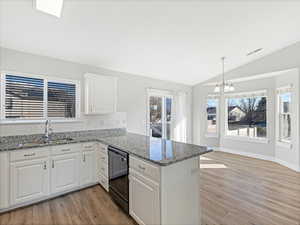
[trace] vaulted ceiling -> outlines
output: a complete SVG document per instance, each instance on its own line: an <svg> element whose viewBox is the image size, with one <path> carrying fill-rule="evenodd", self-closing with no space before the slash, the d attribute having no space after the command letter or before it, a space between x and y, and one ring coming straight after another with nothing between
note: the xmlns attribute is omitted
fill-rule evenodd
<svg viewBox="0 0 300 225"><path fill-rule="evenodd" d="M192 85L209 79L221 72L221 63L220 59L223 55L227 56L226 69L232 69L300 40L300 2L292 1L213 1L171 0L167 1L125 0L65 0L61 19L36 11L31 0L0 0L0 46L18 50L116 70L149 77ZM263 48L263 50L250 56L245 55L258 48Z"/></svg>

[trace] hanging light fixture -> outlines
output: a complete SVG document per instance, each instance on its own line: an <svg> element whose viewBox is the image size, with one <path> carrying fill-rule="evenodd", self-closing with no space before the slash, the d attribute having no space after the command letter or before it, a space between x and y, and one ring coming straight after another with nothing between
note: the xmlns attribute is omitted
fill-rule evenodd
<svg viewBox="0 0 300 225"><path fill-rule="evenodd" d="M225 57L223 57L221 58L222 62L222 82L220 84L216 84L214 91L214 92L219 93L222 91L223 93L228 92L234 91L235 89L233 85L234 84L227 81L226 83L225 78L224 66L225 62Z"/></svg>

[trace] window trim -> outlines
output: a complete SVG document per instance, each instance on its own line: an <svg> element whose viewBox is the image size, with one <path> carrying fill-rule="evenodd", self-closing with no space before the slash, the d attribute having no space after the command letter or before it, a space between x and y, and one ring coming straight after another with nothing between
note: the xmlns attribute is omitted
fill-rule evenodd
<svg viewBox="0 0 300 225"><path fill-rule="evenodd" d="M291 93L291 112L289 113L291 118L291 121L293 121L293 117L294 118L292 106L293 102L293 85L291 84L289 85L283 86L276 88L276 146L284 148L291 149L292 148L293 136L293 131L292 124L294 123L291 123L291 140L289 141L285 140L280 138L280 131L281 127L280 124L280 120L279 118L282 113L280 112L281 110L281 103L280 94L287 93Z"/></svg>
<svg viewBox="0 0 300 225"><path fill-rule="evenodd" d="M219 110L220 104L220 96L216 95L209 94L206 98L205 101L205 116L206 114L205 121L205 137L208 138L218 138L219 136L219 128L220 120L219 116L220 114ZM215 99L217 100L216 111L216 132L208 132L208 123L207 116L208 118L207 107L207 103L208 99Z"/></svg>
<svg viewBox="0 0 300 225"><path fill-rule="evenodd" d="M225 103L225 109L224 128L224 139L230 139L240 141L244 141L258 143L267 144L270 142L269 139L270 131L269 133L269 128L268 103L268 94L267 90L258 90L254 91L236 93L226 94L224 99ZM267 109L266 116L266 129L267 133L266 137L263 138L259 137L237 136L233 135L229 135L227 134L228 126L228 99L231 98L247 98L247 96L250 97L263 97L267 98L266 105L266 111Z"/></svg>
<svg viewBox="0 0 300 225"><path fill-rule="evenodd" d="M56 76L41 75L25 73L18 72L12 71L0 71L0 77L1 82L0 85L0 100L1 104L0 117L0 124L10 124L41 123L45 122L48 118L52 122L76 122L80 121L81 113L81 86L79 80L72 80L60 78L54 77ZM5 108L6 82L6 75L10 74L16 76L21 76L30 78L34 78L43 79L44 85L44 98L43 104L44 110L43 117L38 119L10 119L5 117L5 112L6 112ZM58 82L65 83L74 84L76 89L75 104L75 109L76 113L74 118L61 118L53 117L47 118L47 107L48 91L47 93L48 86L48 82Z"/></svg>

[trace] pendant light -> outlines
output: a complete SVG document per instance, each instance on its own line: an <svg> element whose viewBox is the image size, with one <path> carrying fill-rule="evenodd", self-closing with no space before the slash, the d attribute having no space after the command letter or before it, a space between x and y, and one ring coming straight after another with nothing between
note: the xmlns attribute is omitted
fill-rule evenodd
<svg viewBox="0 0 300 225"><path fill-rule="evenodd" d="M227 81L226 83L225 78L225 74L224 70L225 62L225 57L223 57L221 58L222 64L222 82L220 84L216 84L214 91L215 92L217 93L224 92L222 93L234 91L235 89L233 85L234 84Z"/></svg>

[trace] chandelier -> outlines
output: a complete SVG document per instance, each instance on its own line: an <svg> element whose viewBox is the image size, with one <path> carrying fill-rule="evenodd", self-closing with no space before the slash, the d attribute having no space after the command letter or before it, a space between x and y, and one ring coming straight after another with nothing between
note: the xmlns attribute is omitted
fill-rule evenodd
<svg viewBox="0 0 300 225"><path fill-rule="evenodd" d="M222 62L222 82L218 84L216 84L214 91L214 92L219 93L221 92L222 93L234 91L235 89L233 85L233 83L226 81L225 80L225 74L224 69L225 57L223 57L221 58Z"/></svg>

